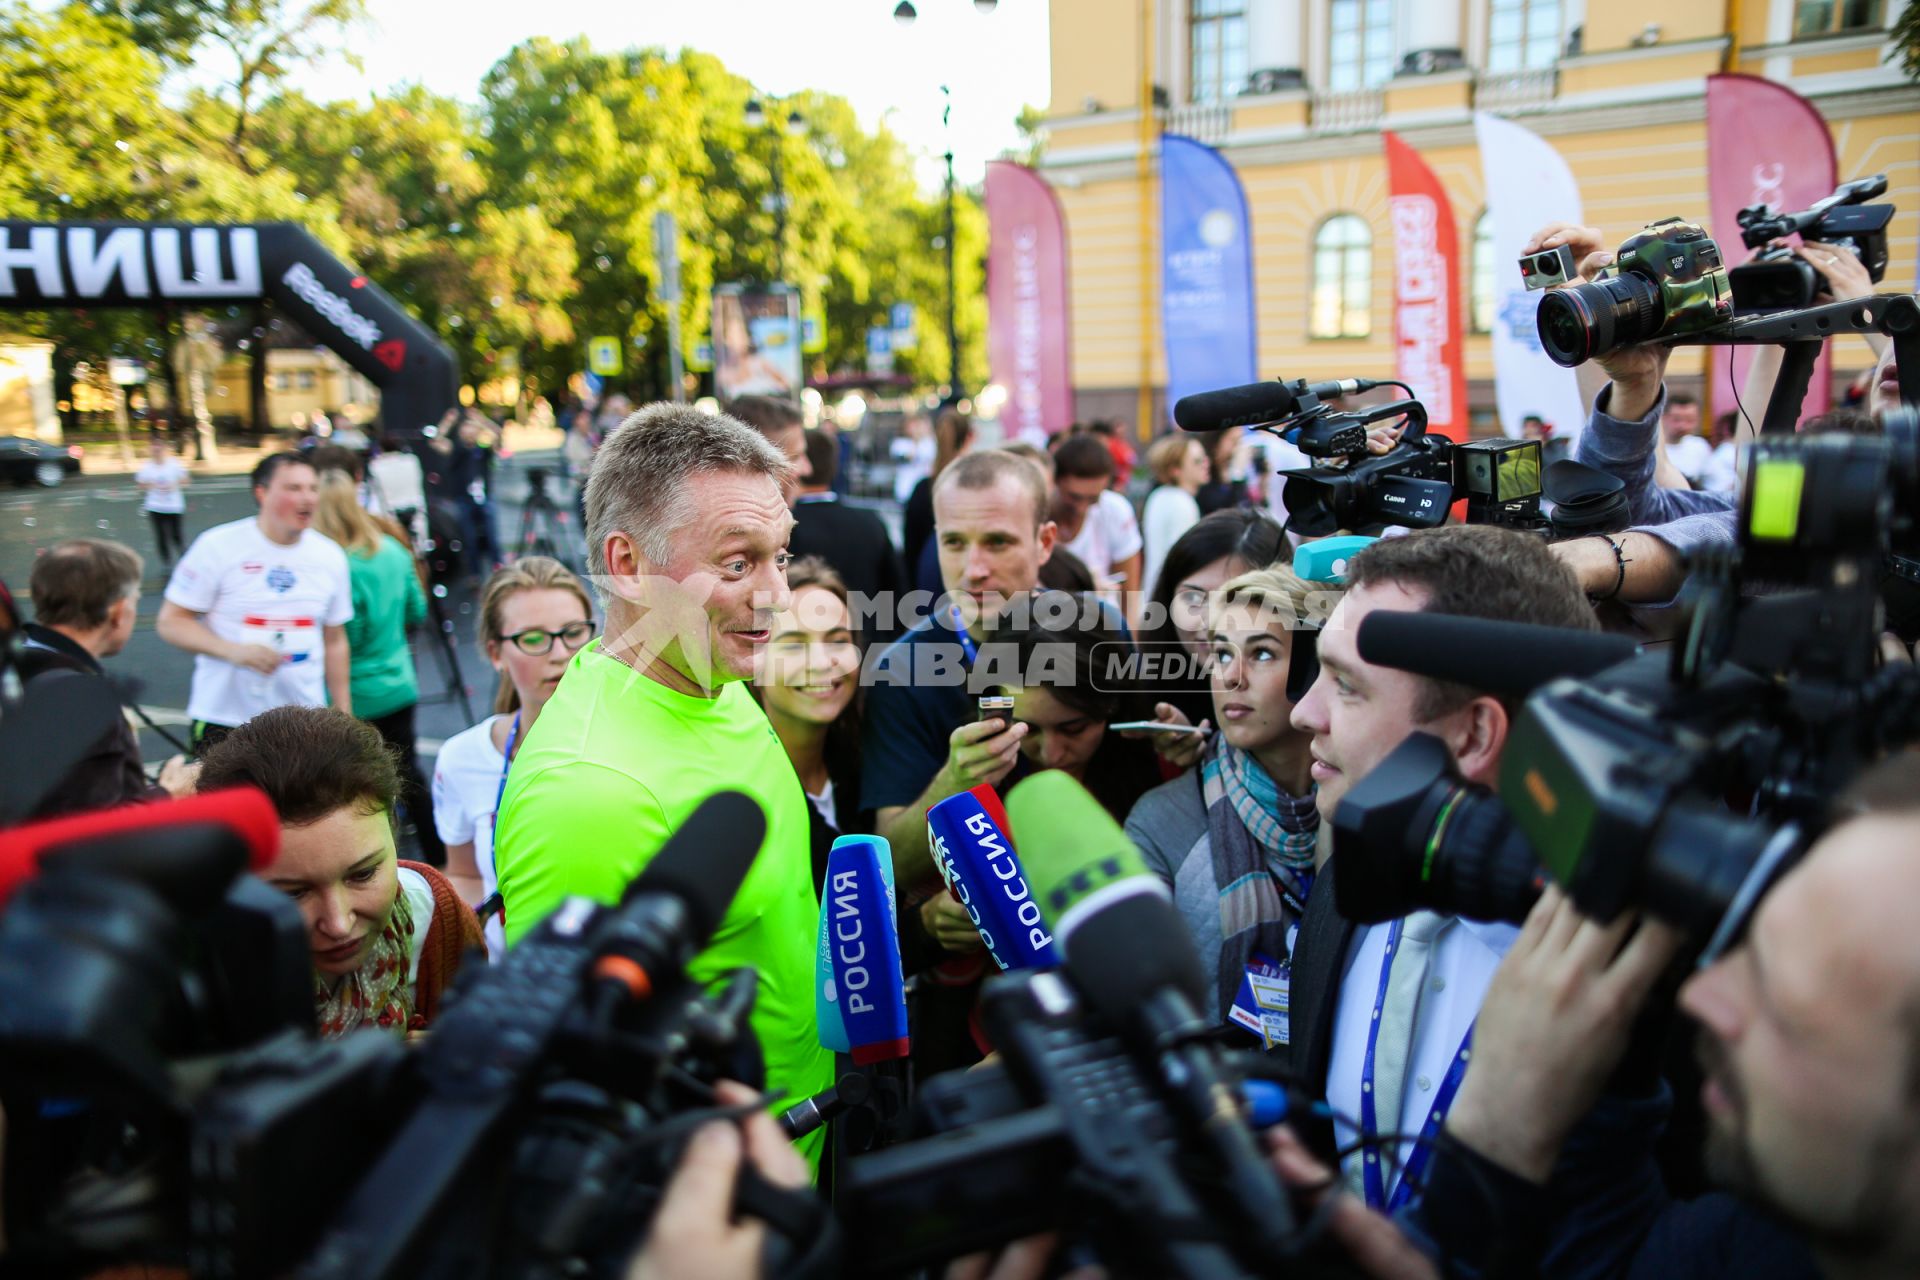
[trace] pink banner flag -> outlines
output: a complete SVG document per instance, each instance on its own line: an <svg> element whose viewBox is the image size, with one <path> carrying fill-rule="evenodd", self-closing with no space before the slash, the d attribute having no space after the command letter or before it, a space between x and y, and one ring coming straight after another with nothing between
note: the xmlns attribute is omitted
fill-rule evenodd
<svg viewBox="0 0 1920 1280"><path fill-rule="evenodd" d="M985 191L990 237L987 279L991 376L1008 392L1001 419L1007 439L1044 442L1050 434L1066 429L1073 419L1065 233L1061 209L1051 188L1032 168L1009 161L992 161L987 164Z"/></svg>
<svg viewBox="0 0 1920 1280"><path fill-rule="evenodd" d="M1736 214L1743 207L1766 204L1780 211L1798 211L1832 192L1837 182L1837 165L1831 133L1819 110L1801 96L1768 79L1742 74L1714 74L1707 77L1707 121L1711 227L1729 266L1746 261L1753 254L1743 246ZM1736 397L1742 397L1753 348L1714 347L1707 398L1715 415L1736 408ZM1831 373L1829 352L1824 349L1816 364L1800 417L1825 412L1830 402ZM1747 415L1758 425L1766 405L1743 404Z"/></svg>
<svg viewBox="0 0 1920 1280"><path fill-rule="evenodd" d="M1453 210L1442 185L1419 153L1391 131L1383 133L1390 179L1390 215L1395 241L1395 330L1397 373L1427 409L1430 430L1461 442L1469 437L1457 228Z"/></svg>

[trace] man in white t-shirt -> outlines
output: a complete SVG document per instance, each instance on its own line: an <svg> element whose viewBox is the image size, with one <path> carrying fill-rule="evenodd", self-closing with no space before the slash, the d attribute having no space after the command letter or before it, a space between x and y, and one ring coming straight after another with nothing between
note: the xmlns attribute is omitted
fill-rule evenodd
<svg viewBox="0 0 1920 1280"><path fill-rule="evenodd" d="M1050 516L1058 528L1059 543L1085 563L1099 588L1118 587L1126 604L1126 617L1130 624L1138 620L1137 598L1142 588L1141 576L1143 540L1132 506L1124 496L1109 489L1115 468L1112 455L1101 438L1087 433L1066 438L1054 452L1055 474Z"/></svg>
<svg viewBox="0 0 1920 1280"><path fill-rule="evenodd" d="M185 507L184 487L190 483L190 473L183 463L173 457L167 438L157 435L150 443L150 460L135 472L135 481L144 494L142 508L147 514L153 529L162 566L169 569L184 545L182 524Z"/></svg>
<svg viewBox="0 0 1920 1280"><path fill-rule="evenodd" d="M1700 489L1714 450L1707 439L1699 433L1700 413L1698 402L1687 393L1670 393L1660 424L1667 460L1696 489Z"/></svg>
<svg viewBox="0 0 1920 1280"><path fill-rule="evenodd" d="M347 558L339 546L310 527L318 497L317 475L309 462L295 453L279 453L261 460L251 476L259 515L209 529L196 539L172 575L155 627L162 640L197 656L188 707L196 754L263 711L286 705L332 705L350 713L349 653L344 626L353 616Z"/></svg>

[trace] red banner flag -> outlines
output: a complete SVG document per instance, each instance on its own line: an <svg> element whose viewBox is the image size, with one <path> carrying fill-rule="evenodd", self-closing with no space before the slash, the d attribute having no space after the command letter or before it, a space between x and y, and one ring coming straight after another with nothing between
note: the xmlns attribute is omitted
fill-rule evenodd
<svg viewBox="0 0 1920 1280"><path fill-rule="evenodd" d="M1418 152L1392 132L1384 132L1390 184L1390 213L1395 245L1395 333L1397 374L1428 410L1430 430L1462 442L1469 436L1457 228L1452 207L1440 182Z"/></svg>
<svg viewBox="0 0 1920 1280"><path fill-rule="evenodd" d="M987 279L991 375L1008 392L1001 419L1008 440L1024 439L1044 443L1048 435L1065 429L1074 419L1070 363L1066 248L1063 216L1051 187L1032 169L1010 161L992 161L987 164L985 194L990 233Z"/></svg>
<svg viewBox="0 0 1920 1280"><path fill-rule="evenodd" d="M1729 266L1746 261L1752 252L1743 247L1736 215L1741 208L1766 203L1781 211L1798 211L1832 192L1837 182L1837 164L1830 130L1817 108L1801 96L1768 79L1742 74L1714 74L1707 77L1707 124L1711 227ZM1707 398L1715 414L1733 409L1745 390L1745 378L1754 348L1714 347ZM1825 348L1816 363L1801 417L1825 412L1830 403L1831 357ZM1757 426L1766 405L1746 403L1745 410Z"/></svg>

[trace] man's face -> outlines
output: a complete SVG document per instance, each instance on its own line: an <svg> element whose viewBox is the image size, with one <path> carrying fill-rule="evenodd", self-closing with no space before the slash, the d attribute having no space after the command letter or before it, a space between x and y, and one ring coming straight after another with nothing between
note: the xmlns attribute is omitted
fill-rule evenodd
<svg viewBox="0 0 1920 1280"><path fill-rule="evenodd" d="M396 853L391 821L384 810L369 814L350 804L304 826L282 826L281 852L266 874L268 883L286 893L297 905L305 922L315 971L327 976L341 976L359 968L391 916L398 893Z"/></svg>
<svg viewBox="0 0 1920 1280"><path fill-rule="evenodd" d="M1011 476L1001 476L990 488L970 490L953 483L937 487L934 500L936 532L942 581L969 626L985 612L996 612L1009 597L1036 589L1039 570L1050 556L1056 535L1052 521L1037 526L1033 493Z"/></svg>
<svg viewBox="0 0 1920 1280"><path fill-rule="evenodd" d="M1415 709L1424 686L1423 677L1362 661L1357 651L1356 631L1367 614L1375 610L1417 611L1426 607L1426 592L1393 583L1367 583L1349 590L1334 609L1317 641L1321 671L1306 695L1292 710L1293 727L1311 734L1312 776L1317 784L1317 805L1323 817L1330 819L1347 791L1414 731L1422 730L1440 737L1456 750L1468 708L1426 722L1416 719ZM1474 767L1475 781L1489 780L1492 766Z"/></svg>
<svg viewBox="0 0 1920 1280"><path fill-rule="evenodd" d="M1670 404L1666 409L1662 419L1662 425L1668 442L1678 441L1688 435L1696 434L1699 424L1699 409L1697 405L1689 404Z"/></svg>
<svg viewBox="0 0 1920 1280"><path fill-rule="evenodd" d="M317 472L310 466L303 462L282 465L273 472L267 484L254 488L254 495L264 519L272 528L291 533L297 533L310 527L318 499Z"/></svg>
<svg viewBox="0 0 1920 1280"><path fill-rule="evenodd" d="M688 483L695 519L674 535L672 559L647 579L640 604L647 610L634 640L702 687L713 688L728 681L750 678L777 615L789 606L791 596L785 576L793 519L778 484L769 476L732 471L696 473Z"/></svg>
<svg viewBox="0 0 1920 1280"><path fill-rule="evenodd" d="M1912 1232L1910 1207L1920 1193L1920 1109L1913 1086L1914 998L1920 991L1920 930L1913 906L1920 894L1913 853L1920 845L1920 821L1909 815L1859 819L1830 832L1764 901L1744 942L1686 982L1679 1003L1700 1024L1699 1051L1705 1077L1702 1099L1709 1123L1708 1166L1716 1182L1774 1208L1803 1229L1823 1249L1866 1255L1885 1250L1894 1231Z"/></svg>
<svg viewBox="0 0 1920 1280"><path fill-rule="evenodd" d="M1057 522L1076 527L1081 524L1108 486L1109 480L1104 477L1080 477L1060 476L1055 479L1052 513Z"/></svg>

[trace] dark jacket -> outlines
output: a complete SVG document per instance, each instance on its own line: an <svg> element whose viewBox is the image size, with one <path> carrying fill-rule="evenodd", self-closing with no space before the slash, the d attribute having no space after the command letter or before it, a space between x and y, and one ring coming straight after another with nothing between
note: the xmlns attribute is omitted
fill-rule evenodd
<svg viewBox="0 0 1920 1280"><path fill-rule="evenodd" d="M27 817L36 819L105 808L131 802L167 799L167 792L148 781L143 769L138 741L123 715L115 715L91 748ZM61 682L93 680L111 685L110 679L95 658L77 643L57 631L32 623L25 625L18 659L19 673L25 686L57 689Z"/></svg>
<svg viewBox="0 0 1920 1280"><path fill-rule="evenodd" d="M1529 1183L1462 1148L1442 1147L1433 1161L1424 1197L1399 1215L1400 1226L1440 1258L1449 1277L1547 1276L1559 1280L1816 1280L1820 1275L1806 1241L1749 1203L1721 1192L1682 1202L1668 1196L1654 1152L1673 1098L1663 1085L1649 1097L1605 1096L1570 1137L1547 1187Z"/></svg>
<svg viewBox="0 0 1920 1280"><path fill-rule="evenodd" d="M907 589L900 557L881 519L873 511L848 505L832 496L803 495L794 508L795 525L788 548L794 556L818 556L838 573L851 593L868 601L885 598L885 608L878 613L863 612L859 622L868 640L890 641L899 634L898 596Z"/></svg>

